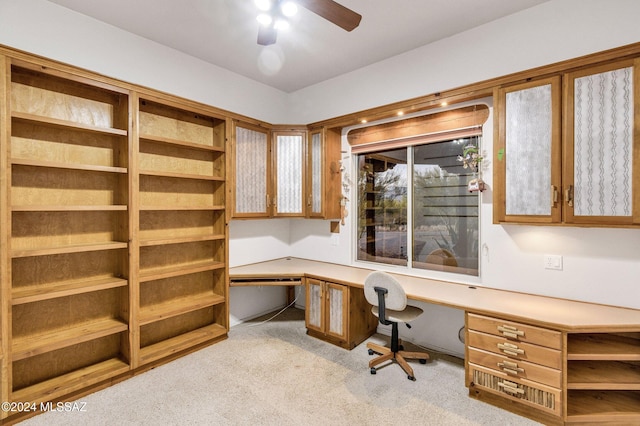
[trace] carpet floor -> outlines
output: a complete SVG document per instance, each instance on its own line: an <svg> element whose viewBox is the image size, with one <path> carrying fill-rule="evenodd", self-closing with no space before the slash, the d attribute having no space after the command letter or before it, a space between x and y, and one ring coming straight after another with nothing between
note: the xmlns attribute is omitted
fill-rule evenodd
<svg viewBox="0 0 640 426"><path fill-rule="evenodd" d="M538 423L470 398L464 384L464 367L460 361L436 355L426 365L412 362L417 381L410 381L398 365L388 364L372 376L367 365L370 358L364 343L349 351L308 336L304 324L304 311L292 307L274 319L263 323L260 319L235 326L230 330L228 339L95 393L81 398L84 412L50 412L25 420L20 426L89 425L371 425L497 425L524 426ZM383 344L388 338L375 334L370 340Z"/></svg>

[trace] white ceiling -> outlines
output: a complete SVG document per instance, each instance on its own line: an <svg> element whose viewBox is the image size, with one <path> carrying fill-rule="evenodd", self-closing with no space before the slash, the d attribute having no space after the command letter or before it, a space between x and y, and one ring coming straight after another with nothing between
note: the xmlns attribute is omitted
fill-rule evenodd
<svg viewBox="0 0 640 426"><path fill-rule="evenodd" d="M253 0L48 0L55 3L208 62L286 92L292 92L461 32L550 0L338 0L338 2L362 15L360 26L351 32L347 32L303 8L293 19L291 28L286 32L280 31L275 45L264 47L256 43L258 28L256 7Z"/></svg>

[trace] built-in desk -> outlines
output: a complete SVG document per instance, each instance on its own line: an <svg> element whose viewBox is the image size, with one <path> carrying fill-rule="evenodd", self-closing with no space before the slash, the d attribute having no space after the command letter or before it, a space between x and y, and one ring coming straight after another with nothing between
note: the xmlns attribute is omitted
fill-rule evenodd
<svg viewBox="0 0 640 426"><path fill-rule="evenodd" d="M585 422L612 422L620 424L640 424L640 310L588 303L396 274L392 274L398 279L410 299L465 310L466 326L465 352L466 382L471 396L549 424ZM368 269L295 258L283 258L229 269L230 281L257 278L265 279L302 276L305 280L321 280L362 289L366 276L373 271Z"/></svg>

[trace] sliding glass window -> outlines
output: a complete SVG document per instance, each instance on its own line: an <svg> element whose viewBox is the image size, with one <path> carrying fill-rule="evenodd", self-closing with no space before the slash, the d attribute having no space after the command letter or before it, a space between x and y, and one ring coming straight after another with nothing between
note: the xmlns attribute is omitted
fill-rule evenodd
<svg viewBox="0 0 640 426"><path fill-rule="evenodd" d="M477 276L479 271L479 192L469 192L467 188L470 181L477 177L473 171L464 168L458 157L466 146L479 144L478 136L415 145L391 150L361 153L357 155L358 167L358 199L357 256L358 260L405 266L411 268L437 270Z"/></svg>

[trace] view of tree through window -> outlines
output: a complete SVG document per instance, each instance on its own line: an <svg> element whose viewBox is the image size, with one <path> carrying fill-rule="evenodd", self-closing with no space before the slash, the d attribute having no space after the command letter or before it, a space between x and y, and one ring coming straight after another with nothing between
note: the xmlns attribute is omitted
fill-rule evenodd
<svg viewBox="0 0 640 426"><path fill-rule="evenodd" d="M358 155L358 260L368 261L407 266L412 268L440 270L478 276L479 201L478 192L468 192L468 182L476 177L473 170L465 169L458 158L464 147L470 144L477 146L478 138L465 138L432 143L405 148Z"/></svg>

